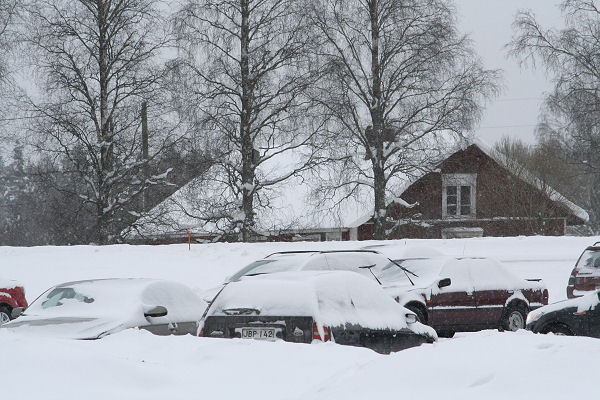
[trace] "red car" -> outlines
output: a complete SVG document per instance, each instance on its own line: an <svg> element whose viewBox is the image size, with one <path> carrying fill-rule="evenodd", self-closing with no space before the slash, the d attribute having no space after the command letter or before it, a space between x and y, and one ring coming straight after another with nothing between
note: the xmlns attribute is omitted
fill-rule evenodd
<svg viewBox="0 0 600 400"><path fill-rule="evenodd" d="M572 271L568 282L567 291L567 297L570 298L579 297L589 293L598 289L600 289L600 242L596 242L594 245L587 247L581 255Z"/></svg>
<svg viewBox="0 0 600 400"><path fill-rule="evenodd" d="M456 331L475 331L485 329L517 330L525 328L526 317L529 311L548 304L548 291L540 279L521 279L509 271L498 261L486 258L463 257L459 258L435 257L393 260L403 269L390 267L380 276L386 291L401 304L415 313L420 321L434 327L441 337L451 337Z"/></svg>
<svg viewBox="0 0 600 400"><path fill-rule="evenodd" d="M12 318L12 310L19 307L26 308L29 306L25 297L25 289L14 281L0 281L0 325L9 322Z"/></svg>

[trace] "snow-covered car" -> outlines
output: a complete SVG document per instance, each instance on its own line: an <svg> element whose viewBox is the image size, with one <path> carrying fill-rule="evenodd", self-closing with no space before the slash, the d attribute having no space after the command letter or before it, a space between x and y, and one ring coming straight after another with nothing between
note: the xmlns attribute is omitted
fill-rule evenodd
<svg viewBox="0 0 600 400"><path fill-rule="evenodd" d="M527 317L527 328L535 333L552 333L564 335L570 335L587 336L600 338L600 292L594 291L583 296L554 303L537 309L529 313Z"/></svg>
<svg viewBox="0 0 600 400"><path fill-rule="evenodd" d="M8 323L13 317L13 310L21 308L25 309L28 305L26 300L24 287L15 281L9 280L0 280L0 325Z"/></svg>
<svg viewBox="0 0 600 400"><path fill-rule="evenodd" d="M572 298L584 295L595 291L600 288L600 242L596 242L593 246L588 246L583 252L578 259L575 266L572 271L568 281L567 290L567 297Z"/></svg>
<svg viewBox="0 0 600 400"><path fill-rule="evenodd" d="M435 328L440 336L451 336L458 331L473 331L496 328L513 331L524 328L527 312L548 303L548 291L540 279L525 280L516 276L505 268L500 262L490 258L437 256L429 258L417 257L394 260L402 269L393 264L388 265L379 276L387 293L402 305L414 312L421 321Z"/></svg>
<svg viewBox="0 0 600 400"><path fill-rule="evenodd" d="M353 272L345 271L304 271L270 274L233 281L224 286L208 309L200 332L205 337L277 340L300 343L310 343L314 340L335 342L339 344L366 347L381 353L389 353L436 340L437 336L433 329L418 322L412 312L399 305L386 295L377 283Z"/></svg>
<svg viewBox="0 0 600 400"><path fill-rule="evenodd" d="M356 272L369 278L377 281L377 277L391 261L386 257L373 250L338 250L316 251L309 250L305 251L286 251L273 253L247 265L225 280L224 284L238 281L245 277L284 272L307 271L343 270ZM209 289L202 293L202 298L209 303L223 285Z"/></svg>
<svg viewBox="0 0 600 400"><path fill-rule="evenodd" d="M36 299L22 314L18 320L11 321L0 328L26 334L37 334L77 339L96 339L129 328L141 328L158 335L172 335L197 334L200 321L207 304L189 288L183 284L167 281L135 278L133 279L110 279L88 280L64 283L50 288Z"/></svg>

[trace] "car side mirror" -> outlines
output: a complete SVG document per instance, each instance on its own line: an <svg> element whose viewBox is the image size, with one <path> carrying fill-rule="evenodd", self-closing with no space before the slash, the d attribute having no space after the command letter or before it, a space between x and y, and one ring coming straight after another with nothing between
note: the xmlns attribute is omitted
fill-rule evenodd
<svg viewBox="0 0 600 400"><path fill-rule="evenodd" d="M13 309L12 308L11 317L12 319L19 318L17 317L21 316L24 310L24 307L17 307Z"/></svg>
<svg viewBox="0 0 600 400"><path fill-rule="evenodd" d="M451 279L449 278L443 278L445 279L441 279L438 283L438 287L441 288L446 287L451 285Z"/></svg>
<svg viewBox="0 0 600 400"><path fill-rule="evenodd" d="M417 317L416 315L411 313L406 313L405 316L407 324L412 324L417 322Z"/></svg>
<svg viewBox="0 0 600 400"><path fill-rule="evenodd" d="M155 318L156 317L161 317L165 316L169 313L168 312L166 308L162 306L157 306L145 312L144 315L146 318L151 317Z"/></svg>

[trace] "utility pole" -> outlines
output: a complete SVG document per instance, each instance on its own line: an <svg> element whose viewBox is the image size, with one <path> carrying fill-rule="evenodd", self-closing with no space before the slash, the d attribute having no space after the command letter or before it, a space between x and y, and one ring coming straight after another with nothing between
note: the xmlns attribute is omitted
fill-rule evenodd
<svg viewBox="0 0 600 400"><path fill-rule="evenodd" d="M143 100L141 111L142 135L142 141L143 175L144 182L142 204L142 210L147 211L146 207L147 207L149 203L147 187L147 181L149 178L149 167L148 163L149 161L148 138L147 106L147 102Z"/></svg>

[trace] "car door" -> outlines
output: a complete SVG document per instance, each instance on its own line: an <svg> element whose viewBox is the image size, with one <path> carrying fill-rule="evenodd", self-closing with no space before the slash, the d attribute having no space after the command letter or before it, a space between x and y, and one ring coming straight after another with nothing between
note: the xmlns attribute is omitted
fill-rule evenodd
<svg viewBox="0 0 600 400"><path fill-rule="evenodd" d="M446 278L450 278L451 282L449 286L439 288L437 282L431 287L431 294L428 306L429 316L429 324L437 328L446 328L454 330L469 330L468 326L472 324L473 316L476 311L476 304L474 294L474 290L469 270L460 260L452 259L447 262L442 269L439 276L440 280Z"/></svg>
<svg viewBox="0 0 600 400"><path fill-rule="evenodd" d="M515 286L513 282L505 276L503 267L492 260L481 258L483 259L469 259L465 261L468 265L473 281L474 290L476 305L476 310L473 315L473 323L486 328L496 328L502 316L505 304L509 298L515 294Z"/></svg>

